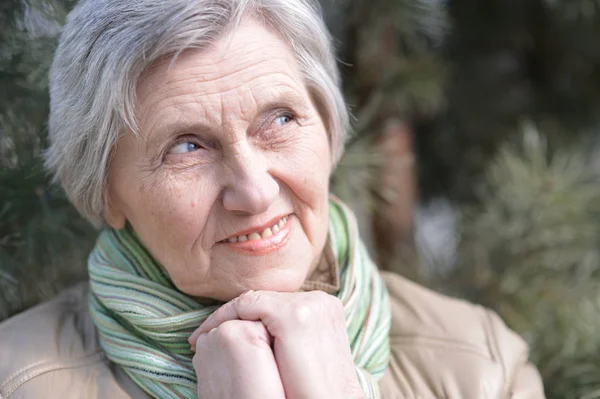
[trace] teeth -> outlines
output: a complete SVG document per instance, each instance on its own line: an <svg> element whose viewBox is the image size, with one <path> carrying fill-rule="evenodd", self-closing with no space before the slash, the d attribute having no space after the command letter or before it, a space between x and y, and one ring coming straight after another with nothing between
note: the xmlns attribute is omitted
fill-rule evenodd
<svg viewBox="0 0 600 399"><path fill-rule="evenodd" d="M267 238L272 236L272 232L271 228L267 228L261 233L261 237L263 238Z"/></svg>
<svg viewBox="0 0 600 399"><path fill-rule="evenodd" d="M260 234L256 232L248 235L243 235L235 237L229 238L226 242L232 243L241 242L245 242L251 240L258 240L270 237L274 234L279 233L283 228L287 222L288 218L287 215L281 219L274 225L263 230Z"/></svg>
<svg viewBox="0 0 600 399"><path fill-rule="evenodd" d="M255 232L256 233L250 233L252 234L248 235L248 239L251 240L257 240L261 239L261 238L260 234L259 234Z"/></svg>

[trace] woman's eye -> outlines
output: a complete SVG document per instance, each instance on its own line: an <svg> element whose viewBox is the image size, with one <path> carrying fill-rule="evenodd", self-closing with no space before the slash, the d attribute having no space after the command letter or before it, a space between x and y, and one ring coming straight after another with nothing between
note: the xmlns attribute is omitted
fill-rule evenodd
<svg viewBox="0 0 600 399"><path fill-rule="evenodd" d="M281 126L282 126L292 121L293 119L293 117L289 115L282 115L275 118L275 123Z"/></svg>
<svg viewBox="0 0 600 399"><path fill-rule="evenodd" d="M192 152L197 150L200 149L200 146L192 142L186 142L175 145L169 151L170 154L182 154Z"/></svg>

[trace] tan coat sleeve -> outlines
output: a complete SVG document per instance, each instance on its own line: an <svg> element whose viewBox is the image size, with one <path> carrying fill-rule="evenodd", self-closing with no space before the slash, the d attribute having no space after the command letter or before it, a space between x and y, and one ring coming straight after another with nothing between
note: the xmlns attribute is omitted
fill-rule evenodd
<svg viewBox="0 0 600 399"><path fill-rule="evenodd" d="M544 398L544 391L542 381L537 369L530 363L525 363L516 370L515 377L511 389L511 399L531 399Z"/></svg>
<svg viewBox="0 0 600 399"><path fill-rule="evenodd" d="M540 375L537 369L528 360L529 353L527 345L521 337L507 327L500 317L495 313L488 310L486 316L488 320L491 349L493 356L497 357L503 366L508 393L507 397L511 399L534 399L545 398L543 383Z"/></svg>
<svg viewBox="0 0 600 399"><path fill-rule="evenodd" d="M418 285L400 276L382 272L389 292L392 315L390 338L391 356L388 368L380 382L381 398L386 399L544 399L544 390L540 376L535 367L528 362L528 346L522 338L508 328L498 315L489 310L462 300L450 298Z"/></svg>
<svg viewBox="0 0 600 399"><path fill-rule="evenodd" d="M95 327L87 311L87 285L83 284L67 290L50 301L39 305L0 324L0 399L134 399L150 399L144 394L133 397L115 377L114 370L105 357L98 344Z"/></svg>

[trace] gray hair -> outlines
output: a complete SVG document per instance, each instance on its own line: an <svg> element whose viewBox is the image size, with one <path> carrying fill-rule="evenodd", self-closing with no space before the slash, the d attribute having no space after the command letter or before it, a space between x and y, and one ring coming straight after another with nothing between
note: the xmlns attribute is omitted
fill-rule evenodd
<svg viewBox="0 0 600 399"><path fill-rule="evenodd" d="M108 170L112 153L120 134L128 129L137 135L137 124L135 119L136 89L141 75L151 64L165 56L175 56L186 49L207 47L227 32L238 26L244 16L251 15L280 36L293 51L313 101L321 113L329 136L334 165L341 156L348 129L348 114L340 88L340 80L329 34L323 21L319 5L309 0L82 0L70 14L64 27L50 72L50 106L49 129L50 145L45 154L46 167L63 187L72 203L93 225L100 226L105 223L108 203Z"/></svg>

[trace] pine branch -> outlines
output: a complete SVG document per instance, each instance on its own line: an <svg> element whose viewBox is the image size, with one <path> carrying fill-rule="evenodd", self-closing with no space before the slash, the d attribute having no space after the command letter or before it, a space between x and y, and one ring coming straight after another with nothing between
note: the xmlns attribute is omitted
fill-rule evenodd
<svg viewBox="0 0 600 399"><path fill-rule="evenodd" d="M434 275L437 288L475 301L495 309L514 328L527 338L531 346L531 355L541 371L549 398L596 397L600 383L596 355L600 347L600 270L600 172L594 166L594 146L582 146L554 151L549 150L542 135L531 127L526 127L521 146L506 145L487 170L485 182L479 186L480 205L463 208L459 242L454 265L437 266L451 272Z"/></svg>

